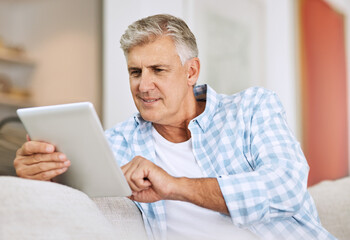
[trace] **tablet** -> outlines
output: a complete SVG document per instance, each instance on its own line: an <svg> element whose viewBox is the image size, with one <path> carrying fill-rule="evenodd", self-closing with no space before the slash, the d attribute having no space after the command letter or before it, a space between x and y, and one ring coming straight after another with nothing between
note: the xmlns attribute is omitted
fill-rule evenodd
<svg viewBox="0 0 350 240"><path fill-rule="evenodd" d="M61 175L57 176L56 181L82 191L91 197L114 196L122 197L131 195L131 190L120 168L117 163L105 136L101 124L92 104L88 102L77 103L38 107L18 109L17 113L32 140L47 142L56 146L57 151L64 153L71 162L71 165L66 172Z"/></svg>

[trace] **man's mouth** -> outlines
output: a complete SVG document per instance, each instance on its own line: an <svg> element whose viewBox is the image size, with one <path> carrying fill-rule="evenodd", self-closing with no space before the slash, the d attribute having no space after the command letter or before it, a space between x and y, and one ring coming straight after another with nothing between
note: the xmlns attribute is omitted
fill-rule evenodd
<svg viewBox="0 0 350 240"><path fill-rule="evenodd" d="M161 99L159 98L155 98L149 99L141 98L142 101L146 103L152 103L157 101Z"/></svg>
<svg viewBox="0 0 350 240"><path fill-rule="evenodd" d="M142 98L143 101L148 103L157 101L158 99L147 100L143 99Z"/></svg>

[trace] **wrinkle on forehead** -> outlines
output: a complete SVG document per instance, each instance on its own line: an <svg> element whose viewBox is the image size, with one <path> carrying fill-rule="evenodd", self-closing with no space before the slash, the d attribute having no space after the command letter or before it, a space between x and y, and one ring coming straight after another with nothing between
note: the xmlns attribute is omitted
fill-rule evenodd
<svg viewBox="0 0 350 240"><path fill-rule="evenodd" d="M181 62L180 57L179 57L173 40L168 36L163 36L165 37L157 38L155 41L133 47L130 51L128 55L127 64L128 62L128 67L136 67L156 65L168 65L173 64L177 61Z"/></svg>

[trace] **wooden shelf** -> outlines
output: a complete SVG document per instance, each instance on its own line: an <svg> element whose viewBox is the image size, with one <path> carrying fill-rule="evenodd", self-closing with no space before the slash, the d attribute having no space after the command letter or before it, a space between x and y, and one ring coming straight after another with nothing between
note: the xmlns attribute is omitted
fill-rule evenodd
<svg viewBox="0 0 350 240"><path fill-rule="evenodd" d="M30 98L28 97L24 97L12 94L4 93L0 93L0 105L4 105L21 108L34 106Z"/></svg>
<svg viewBox="0 0 350 240"><path fill-rule="evenodd" d="M13 108L20 108L34 106L31 99L24 90L27 88L26 80L28 79L28 74L33 70L35 66L35 62L31 59L27 57L23 54L15 52L10 49L0 47L0 65L1 69L0 73L5 75L5 77L7 76L11 84L11 89L10 93L0 92L0 106L5 106ZM12 86L14 82L18 84Z"/></svg>
<svg viewBox="0 0 350 240"><path fill-rule="evenodd" d="M13 64L18 64L27 66L34 67L35 63L34 61L28 58L20 56L13 55L1 53L1 50L0 52L0 62L3 62Z"/></svg>

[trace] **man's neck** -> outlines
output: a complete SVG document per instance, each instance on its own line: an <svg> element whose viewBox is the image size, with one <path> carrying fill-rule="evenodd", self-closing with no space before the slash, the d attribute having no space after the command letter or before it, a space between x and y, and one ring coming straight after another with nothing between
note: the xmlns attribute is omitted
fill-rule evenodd
<svg viewBox="0 0 350 240"><path fill-rule="evenodd" d="M190 139L191 137L191 133L189 129L188 128L190 121L199 115L203 112L204 112L206 102L196 102L196 108L194 112L193 116L190 117L176 124L168 124L170 125L153 123L153 127L156 129L158 133L166 139L171 142L177 143L184 142Z"/></svg>

